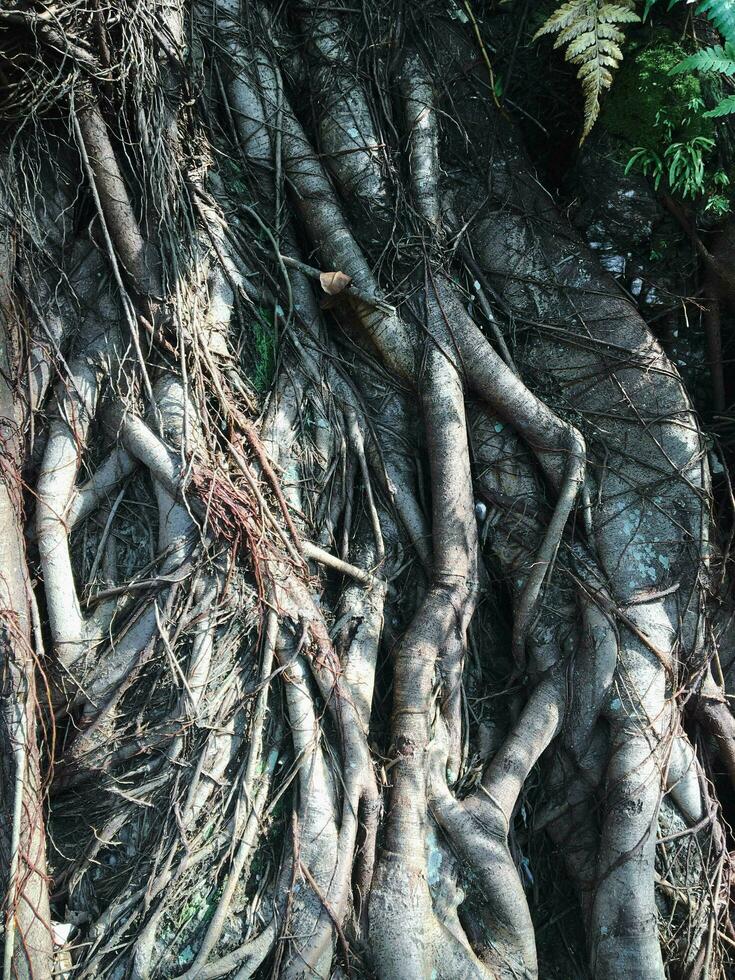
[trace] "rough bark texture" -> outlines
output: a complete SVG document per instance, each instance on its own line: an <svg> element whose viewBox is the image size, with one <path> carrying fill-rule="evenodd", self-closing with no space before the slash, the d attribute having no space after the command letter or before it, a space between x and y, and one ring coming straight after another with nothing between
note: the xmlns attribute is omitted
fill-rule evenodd
<svg viewBox="0 0 735 980"><path fill-rule="evenodd" d="M0 877L4 898L5 977L182 977L579 978L638 980L727 977L733 967L728 816L735 776L735 729L726 680L735 661L729 599L728 525L712 487L709 437L679 372L630 296L607 274L537 173L510 103L501 106L487 85L488 52L513 10L475 20L432 3L341 8L311 0L288 3L151 1L104 6L95 0L54 9L23 3L0 15L0 51L9 86L0 135L7 188L0 213L0 616ZM722 357L712 323L702 340L713 363ZM716 373L715 408L724 409L726 388Z"/></svg>

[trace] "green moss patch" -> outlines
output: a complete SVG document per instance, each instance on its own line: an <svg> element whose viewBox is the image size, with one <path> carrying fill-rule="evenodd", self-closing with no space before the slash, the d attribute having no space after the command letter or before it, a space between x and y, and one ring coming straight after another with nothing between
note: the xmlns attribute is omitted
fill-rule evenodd
<svg viewBox="0 0 735 980"><path fill-rule="evenodd" d="M702 101L702 89L700 81L695 75L687 73L672 76L668 73L687 56L688 52L667 29L654 30L645 44L630 47L603 107L601 122L611 135L616 137L629 147L642 147L662 156L669 143L676 141L685 142L700 136L711 137L713 130L712 123L692 108Z"/></svg>

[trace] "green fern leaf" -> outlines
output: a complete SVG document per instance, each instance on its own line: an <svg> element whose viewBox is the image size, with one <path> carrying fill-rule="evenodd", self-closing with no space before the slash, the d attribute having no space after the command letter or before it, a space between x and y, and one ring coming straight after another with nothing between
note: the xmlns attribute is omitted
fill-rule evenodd
<svg viewBox="0 0 735 980"><path fill-rule="evenodd" d="M735 95L731 95L724 98L712 109L703 113L704 116L708 118L715 118L735 113Z"/></svg>
<svg viewBox="0 0 735 980"><path fill-rule="evenodd" d="M599 115L601 94L612 85L612 71L618 67L623 57L621 46L625 38L620 26L641 21L635 10L635 0L618 0L617 4L602 0L569 0L556 9L535 35L534 40L547 35L556 35L554 48L566 48L565 60L578 68L577 77L581 83L584 97L584 123L581 143L587 137Z"/></svg>
<svg viewBox="0 0 735 980"><path fill-rule="evenodd" d="M731 0L702 0L697 9L696 13L705 15L720 33L727 42L735 43L735 3Z"/></svg>
<svg viewBox="0 0 735 980"><path fill-rule="evenodd" d="M726 43L724 47L719 45L703 49L688 57L671 69L670 74L677 74L697 70L707 73L720 73L732 77L735 73L735 44Z"/></svg>

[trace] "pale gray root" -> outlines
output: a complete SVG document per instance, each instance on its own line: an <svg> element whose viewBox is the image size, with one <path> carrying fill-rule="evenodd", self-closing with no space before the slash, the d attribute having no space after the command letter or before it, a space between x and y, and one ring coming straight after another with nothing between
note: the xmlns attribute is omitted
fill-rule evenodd
<svg viewBox="0 0 735 980"><path fill-rule="evenodd" d="M519 665L524 663L526 638L540 597L542 586L585 474L585 443L579 432L552 412L540 399L536 398L496 353L456 299L453 289L441 276L432 277L432 289L436 294L434 318L443 335L433 337L448 359L461 372L470 388L510 422L534 449L560 497L549 523L537 560L529 576L514 626L514 654ZM376 295L381 293L361 250L347 228L320 165L296 119L284 110L284 163L298 193L297 205L306 228L325 258ZM407 324L393 313L376 320L377 310L367 311L363 303L355 307L362 326L391 370L413 383L414 342ZM435 173L429 168L427 182L436 181ZM424 142L437 139L433 130ZM444 337L451 336L451 344Z"/></svg>
<svg viewBox="0 0 735 980"><path fill-rule="evenodd" d="M232 845L237 844L219 899L196 956L185 976L198 977L207 971L207 958L219 941L229 912L235 889L241 881L247 879L262 828L268 795L279 751L277 742L265 759L267 710L278 626L275 613L268 614L261 668L261 688L251 723L248 756L238 793L238 804L227 835ZM219 733L212 740L214 751L209 753L214 769L207 766L209 778L203 786L197 787L193 784L189 791L183 816L184 826L191 833L214 784L225 773L220 759L231 759L233 741L231 733ZM141 979L149 975L151 957L160 920L167 908L164 889L171 882L165 881L157 884L157 891L162 894L162 900L137 941L134 959L134 976ZM191 689L197 665L195 660L189 671L188 693ZM181 876L186 866L190 852L185 852L176 877ZM211 630L206 633L211 643Z"/></svg>
<svg viewBox="0 0 735 980"><path fill-rule="evenodd" d="M477 470L476 485L478 494L489 504L487 549L499 567L511 592L516 610L523 605L534 566L543 548L550 512L544 501L542 482L529 453L510 426L501 422L480 405L474 403L470 406L471 434ZM553 667L562 657L574 654L582 638L577 635L578 599L569 570L566 550L562 549L544 585L543 599L535 616L531 619L527 642L530 669L535 676ZM602 695L595 693L594 698L599 702L596 715L593 702L584 708L590 712L592 723L597 719L606 687ZM573 670L583 670L590 658L576 656ZM604 670L604 662L593 657L592 662ZM592 696L585 689L584 699Z"/></svg>
<svg viewBox="0 0 735 980"><path fill-rule="evenodd" d="M469 387L504 421L513 426L516 432L533 451L558 494L554 509L548 520L539 548L520 597L513 624L513 655L519 667L525 664L528 634L536 615L544 581L555 558L568 519L585 479L586 451L584 439L576 428L563 421L525 386L495 352L460 304L447 284L437 278L437 291L443 314L450 322L458 360L463 366Z"/></svg>
<svg viewBox="0 0 735 980"><path fill-rule="evenodd" d="M333 923L325 906L334 879L338 857L338 818L337 787L322 747L322 725L315 712L314 699L309 689L309 673L306 664L296 652L296 645L292 637L277 648L280 662L285 666L286 695L290 725L299 774L298 804L295 815L294 870L295 889L289 915L283 924L289 938L281 967L281 976L298 979L305 974L327 979L331 973L336 937Z"/></svg>
<svg viewBox="0 0 735 980"><path fill-rule="evenodd" d="M455 498L450 493L435 500L438 491L432 481L432 508L434 529L439 520L445 523L441 531L434 530L434 547L432 581L433 585L457 582L458 594L448 593L458 618L458 632L447 635L439 646L438 669L441 680L441 707L447 730L449 745L447 777L451 783L459 775L462 758L462 685L466 631L475 609L478 589L477 525L475 520L469 457L468 433L464 432L455 447L458 484L463 494ZM454 323L448 323L440 294L430 287L426 292L428 348L425 372L433 377L427 386L426 374L417 379L419 390L428 386L434 392L434 385L454 381L448 396L457 399L456 387L462 391L461 374L450 354L450 339L453 335ZM458 429L460 422L466 424L464 402L451 413L445 400L444 409L448 417L446 423ZM432 449L433 430L427 427L430 454ZM463 546L466 552L467 558L458 558ZM441 463L449 466L448 458Z"/></svg>
<svg viewBox="0 0 735 980"><path fill-rule="evenodd" d="M81 662L68 665L68 674L78 686L77 698L83 702L83 728L66 754L67 779L77 770L84 771L97 765L109 765L106 748L119 698L136 674L152 656L158 641L166 647L178 585L184 582L191 572L190 553L196 533L196 526L187 508L176 501L160 483L154 482L159 518L158 550L162 558L157 572L163 582L173 582L159 597L151 598L121 632L112 626L113 641L103 646L104 654L100 661L91 664L89 653L99 647L104 637L99 635L89 638ZM157 414L174 446L183 447L186 430L193 430L194 443L201 442L201 435L193 424L194 414L181 383L170 375L163 374L155 386ZM173 741L168 748L168 758L175 758L180 742L176 732L196 710L201 693L207 682L212 638L211 631L206 626L198 631L188 672L186 696L168 727ZM215 578L209 574L205 586ZM187 411L191 417L187 425Z"/></svg>
<svg viewBox="0 0 735 980"><path fill-rule="evenodd" d="M257 936L238 947L219 959L214 960L199 968L196 974L196 980L214 980L232 973L237 969L236 980L249 980L271 951L278 938L276 921L275 916Z"/></svg>
<svg viewBox="0 0 735 980"><path fill-rule="evenodd" d="M148 241L141 233L124 177L121 172L105 121L98 105L90 101L78 110L78 120L86 151L90 162L102 211L123 270L142 293L147 296L161 296L160 272L158 259Z"/></svg>
<svg viewBox="0 0 735 980"><path fill-rule="evenodd" d="M700 763L688 738L685 733L680 733L673 739L666 775L667 792L678 808L683 818L689 826L696 826L706 815L705 803L702 797L702 782L705 777Z"/></svg>
<svg viewBox="0 0 735 980"><path fill-rule="evenodd" d="M19 324L26 319L27 364L18 372L18 381L24 397L18 406L28 430L31 449L37 437L37 420L34 414L42 407L49 388L59 372L65 370L64 355L66 345L75 332L75 322L84 311L89 289L97 289L103 262L101 255L86 236L75 237L73 231L73 204L76 191L75 163L66 146L49 137L45 150L39 148L39 160L31 150L30 167L38 171L35 193L26 195L21 188L24 179L17 171L18 159L3 155L2 162L4 180L3 220L12 214L15 224L11 249L14 270L7 284L16 292L15 313ZM65 266L68 270L68 279L60 283L60 269ZM14 149L21 159L28 148L21 145Z"/></svg>
<svg viewBox="0 0 735 980"><path fill-rule="evenodd" d="M665 697L665 666L626 629L621 635L616 676L605 714L611 726L610 760L607 772L606 816L602 827L598 867L598 883L591 913L590 937L593 971L602 978L627 975L663 980L664 968L658 939L654 873L657 821L665 770L663 740L671 735L671 713ZM663 652L670 653L676 632L655 604L635 606L636 622ZM610 908L619 910L614 931L610 925Z"/></svg>
<svg viewBox="0 0 735 980"><path fill-rule="evenodd" d="M153 600L131 628L116 642L103 664L96 665L83 682L84 699L98 710L131 670L138 659L140 653L160 629L157 600ZM185 566L196 532L196 526L187 508L175 500L162 485L154 482L159 516L158 551L162 558L158 574L164 579L183 579L187 573ZM180 381L169 375L163 375L156 385L155 391L157 412L173 445L181 447L183 443L187 414L191 425L195 416ZM164 607L166 592L160 602Z"/></svg>
<svg viewBox="0 0 735 980"><path fill-rule="evenodd" d="M386 581L374 578L367 588L362 583L351 583L344 589L338 609L338 620L342 623L341 632L347 639L345 643L337 642L340 649L345 679L353 695L363 730L368 733L371 714L379 643L383 630L383 622L387 588ZM361 568L369 569L376 564L375 546L367 541L368 533L364 522L358 534L357 559ZM382 514L382 524L386 523L387 515Z"/></svg>
<svg viewBox="0 0 735 980"><path fill-rule="evenodd" d="M121 447L112 447L108 455L86 482L76 487L66 508L65 517L67 526L70 531L100 507L104 500L109 498L136 469L136 461Z"/></svg>
<svg viewBox="0 0 735 980"><path fill-rule="evenodd" d="M536 826L539 830L546 829L560 853L577 893L581 910L588 925L597 882L597 858L600 841L600 831L597 817L599 789L609 756L609 738L603 728L597 728L590 740L587 750L579 761L572 753L560 749L554 753L547 775L548 809L537 816Z"/></svg>
<svg viewBox="0 0 735 980"><path fill-rule="evenodd" d="M97 646L113 612L109 605L102 606L97 614L89 619L83 617L75 584L69 548L69 522L67 516L90 425L94 419L102 380L116 369L120 341L116 326L115 305L101 297L78 340L79 353L70 366L68 377L61 378L57 385L56 404L37 484L36 528L49 620L56 653L65 669L70 669ZM113 325L107 329L98 327L96 315L97 311Z"/></svg>
<svg viewBox="0 0 735 980"><path fill-rule="evenodd" d="M703 680L702 687L696 706L696 715L704 727L710 734L729 776L731 783L735 786L735 720L722 685L716 683L712 675L712 671L708 669Z"/></svg>
<svg viewBox="0 0 735 980"><path fill-rule="evenodd" d="M305 228L322 255L326 271L340 271L346 274L361 291L383 300L382 292L360 247L349 228L331 185L318 158L285 98L282 113L282 147L284 166L296 192L294 203ZM391 367L397 369L400 376L412 378L414 369L414 351L410 331L395 313L388 313L359 299L351 302L368 336L376 344ZM256 51L254 58L260 84L265 88L276 88L276 81L282 86L278 70L264 54Z"/></svg>
<svg viewBox="0 0 735 980"><path fill-rule="evenodd" d="M203 807L211 798L214 788L222 785L225 770L236 757L242 738L235 734L237 707L228 722L224 720L232 709L237 693L236 687L220 702L218 716L213 719L213 726L202 750L182 804L178 824L182 839L174 838L161 868L155 866L144 893L134 893L135 913L142 920L133 949L131 974L138 980L148 977L155 966L152 961L157 935L162 918L176 900L187 874L194 873L198 865L220 847L226 847L231 843L233 828L205 841L202 836L202 829L195 828ZM108 942L87 958L82 976L94 976L99 964L127 927L125 916L127 902L124 898L113 902L89 930L94 949L104 938ZM257 785L250 784L251 799L255 813L262 815L270 785L280 752L280 736L276 733L273 746L264 761ZM171 780L171 773L164 771L143 785L152 789ZM259 757L262 743L255 732L250 752ZM111 916L116 912L122 916L119 926L113 927ZM259 821L251 819L245 829L245 838ZM122 828L131 815L123 813ZM111 825L107 833L115 833ZM243 849L249 849L243 839ZM162 766L153 767L153 773Z"/></svg>
<svg viewBox="0 0 735 980"><path fill-rule="evenodd" d="M135 8L132 26L97 4L82 19L95 43L78 49L89 76L71 76L70 121L79 154L68 167L91 201L93 247L63 252L76 226L64 212L79 189L51 202L61 228L47 256L24 255L23 308L34 322L28 369L31 407L41 406L54 367L59 379L39 486L38 533L52 632L77 644L74 734L56 771L55 793L70 780L86 805L99 785L122 810L100 809L99 837L62 868L59 899L91 919L77 946L79 976L131 970L136 980L175 972L177 906L200 872L211 918L191 927L192 976L251 975L274 949L273 971L290 977L344 975L365 950L366 968L389 978L538 976L536 940L514 842L516 811L534 799L532 769L539 765L545 809L525 829L548 828L578 892L595 977L661 978L679 959L692 976L718 966L729 876L721 821L705 777L707 744L687 741L680 721L686 699L735 774L735 730L712 655L709 566L711 492L704 441L679 378L640 320L560 217L519 147L509 120L495 113L472 32L439 12L336 9L308 0L287 9L217 0L192 10L192 63L183 0L171 0L159 11ZM124 376L102 359L90 365L71 326L76 308L65 286L43 316L59 273L87 286L105 254L127 327ZM74 583L68 537L73 527L113 543L129 500L124 482L138 469L133 487L153 485L150 562L138 580L120 583L113 545L98 548L87 582ZM512 693L495 702L481 686L507 670L506 653L481 610L465 668L466 635L478 595L478 524L487 559L512 597ZM278 338L278 378L257 430L258 397L241 376L240 355L262 326ZM255 850L294 778L293 823L277 872L265 847L262 880L249 875ZM115 377L103 415L114 440L88 484L77 488L80 469L100 454L86 446L105 375ZM99 612L85 618L80 602L101 568L109 585ZM471 270L488 335L474 322L457 280ZM393 654L393 718L384 727L382 696L391 677L380 653ZM141 858L112 871L106 860L140 842ZM259 609L266 625L260 671L251 652ZM382 838L376 764L384 775L388 805ZM108 61L119 36L137 71ZM394 115L385 81L399 80L401 110ZM512 357L494 319L513 325ZM117 330L118 308L98 324L102 335ZM462 916L463 882L477 922ZM312 78L313 111L299 98ZM284 755L296 758L290 775L277 767ZM17 725L25 747L32 720Z"/></svg>
<svg viewBox="0 0 735 980"><path fill-rule="evenodd" d="M528 175L528 163L507 123L488 108L487 119L490 200L485 214L474 206L480 186L470 179L450 203L461 221L474 212L469 235L477 261L513 315L531 322L532 337L517 362L522 371L533 370L561 409L578 412L589 445L594 546L613 601L629 623L621 626L613 695L606 707L614 727L608 784L610 815L604 824L599 863L602 876L595 902L592 953L600 976L619 975L620 963L635 976L661 976L663 968L657 940L653 868L656 814L663 787L665 736L670 735L670 685L678 673L671 646L681 662L696 656L701 635L702 581L706 581L709 531L706 504L710 481L698 426L680 379L641 319L560 218L551 200ZM560 247L575 259L557 263ZM622 818L635 809L635 820ZM575 322L573 333L563 322Z"/></svg>
<svg viewBox="0 0 735 980"><path fill-rule="evenodd" d="M372 824L377 819L375 779L364 733L361 728L352 696L347 688L321 616L305 585L286 563L270 560L268 564L268 577L273 589L273 601L279 610L303 631L302 645L321 695L333 716L339 732L342 759L351 762L341 773L344 796L340 821L337 870L324 897L337 921L341 921L347 913L350 894L350 876L361 811ZM118 415L120 435L128 451L145 463L169 494L181 498L181 466L173 455L140 418L124 414ZM325 931L323 927L311 938L308 954L322 953ZM369 836L374 839L374 828Z"/></svg>
<svg viewBox="0 0 735 980"><path fill-rule="evenodd" d="M283 86L267 55L259 49L250 54L243 48L232 4L225 4L219 12L223 17L226 42L238 66L228 90L231 104L236 110L235 121L244 151L256 166L266 163L273 168L273 133L277 124L289 126L292 135L283 144L284 159L306 149L313 154L287 103L282 101ZM330 361L322 357L317 346L312 347L308 339L319 341L321 318L311 285L300 271L289 266L288 273L294 310L308 333L303 344L291 337L302 359L292 378L297 382L301 371L306 367L313 381L321 387L327 379L331 392L352 412L362 417L362 409L352 390ZM429 563L425 521L411 489L414 479L401 454L381 441L382 465L378 466L372 438L366 446L373 470L384 475L385 487L425 565ZM271 401L269 409L271 418L265 427L266 434L273 431L275 411L285 411L278 426L280 436L293 440L293 427L288 428L296 408L293 381L283 381L281 394ZM339 219L338 204L315 156L313 162L302 160L304 193L320 195L337 210L329 220ZM347 246L350 254L336 253L337 268L346 271L354 266L358 271L357 283L378 295L379 289L355 242ZM332 165L338 173L351 166L349 152L328 155ZM382 181L377 160L369 155L361 161L372 169L371 182ZM267 435L276 463L282 451L281 443ZM375 312L362 304L359 314L371 323L375 322ZM285 231L288 247L293 250L292 235L287 224ZM338 235L345 236L347 227L344 221L339 227ZM274 104L276 93L281 93L278 105ZM385 402L381 391L379 403Z"/></svg>
<svg viewBox="0 0 735 980"><path fill-rule="evenodd" d="M535 618L543 584L558 549L562 534L585 477L586 449L582 436L575 428L565 423L523 385L516 370L499 357L464 309L456 294L456 289L445 277L428 272L438 314L430 334L461 372L466 384L504 419L512 424L533 450L558 493L558 500L527 576L515 613L513 632L513 656L519 668L525 665L527 638ZM405 59L401 81L401 92L409 124L412 189L417 206L437 237L441 231L440 208L439 129L431 81L417 52L409 51Z"/></svg>
<svg viewBox="0 0 735 980"><path fill-rule="evenodd" d="M346 571L360 583L348 587L342 604L341 623L350 619L357 624L356 633L342 652L340 668L344 687L350 699L351 726L356 725L361 741L367 739L387 583L368 570L385 571L380 567L384 556L382 525L389 518L383 511L379 515L369 491L370 477L357 414L348 404L346 411L346 425L354 453L360 456L365 496L372 505L372 515L362 523L371 526L370 542L361 549L358 567L350 566L327 553L317 554L320 550L305 546L305 554L339 571ZM340 823L338 848L339 858L332 882L324 882L311 871L305 874L305 888L320 892L319 899L323 906L309 942L296 950L293 969L297 969L297 961L302 960L313 969L319 969L327 949L333 947L335 926L345 923L348 906L348 886L351 879L356 894L355 925L359 930L372 875L379 805L370 763L363 756L361 748L356 755L343 755L343 764L348 771L339 777L344 784L343 818ZM306 473L304 465L298 467L295 459L289 458L288 441L278 435L283 416L279 413L267 416L264 425L264 439L273 446L279 445L279 459L287 473ZM299 832L299 840L308 840L308 826ZM350 401L355 397L350 388L346 393ZM298 824L303 825L305 818L301 813ZM367 792L362 788L367 776ZM347 387L343 381L337 391ZM354 877L350 874L354 860ZM362 539L369 537L366 529Z"/></svg>
<svg viewBox="0 0 735 980"><path fill-rule="evenodd" d="M551 793L561 793L561 812L557 815L547 814L540 826L548 822L578 889L583 909L590 915L596 887L605 888L606 874L596 867L600 838L593 817L594 799L608 756L607 742L591 739L602 708L607 713L618 660L619 636L630 631L616 622L611 602L598 606L606 589L587 564L572 566L582 573L577 593L582 625L575 639L576 652L567 719L552 773ZM521 587L524 565L531 559L535 542L534 513L538 513L538 491L531 476L524 476L523 458L510 433L488 423L476 412L474 425L475 445L481 467L480 484L497 506L508 499L508 489L526 485L525 502L517 518L522 529L512 549L512 534L494 534L491 542L511 582ZM564 570L558 567L547 589L547 601L531 635L532 640L572 633L575 616L573 607L564 612L564 602L559 593L558 574ZM671 792L686 819L702 815L701 787L690 754L687 769L682 769L681 753L686 753L685 744L678 738L674 744L676 768L681 782L675 780ZM655 824L655 806L662 790L661 781L666 768L666 744L655 737L644 755L649 761L658 757L659 767L644 773L645 785L650 788L649 820ZM649 831L647 875L653 880L652 865L656 827ZM648 623L644 635L663 648L670 635L656 636ZM542 645L534 649L534 662L550 663ZM632 749L630 725L625 728L624 751ZM641 869L631 875L631 889L639 886ZM658 949L655 921L652 940ZM633 821L628 814L625 827L630 828ZM607 830L614 837L617 831Z"/></svg>
<svg viewBox="0 0 735 980"><path fill-rule="evenodd" d="M438 128L434 104L433 84L418 53L409 48L405 53L398 83L404 106L406 129L408 133L408 156L411 169L411 178L414 202L421 215L435 234L440 232L441 218L441 205L439 193L439 171Z"/></svg>
<svg viewBox="0 0 735 980"><path fill-rule="evenodd" d="M273 563L271 570L275 601L282 614L290 619L299 636L299 643L308 663L319 693L331 716L338 734L341 761L340 776L342 795L340 808L336 866L328 887L324 891L319 925L311 939L302 946L301 955L307 963L315 963L323 953L325 942L331 942L333 929L342 924L350 910L352 871L361 824L364 838L360 860L361 891L365 895L372 879L374 858L373 852L378 816L378 792L366 735L361 724L358 708L342 671L339 659L330 639L321 614L303 582L284 567Z"/></svg>
<svg viewBox="0 0 735 980"><path fill-rule="evenodd" d="M239 880L246 874L253 859L258 827L261 821L266 800L268 783L264 783L254 798L254 782L263 757L265 745L264 739L270 684L270 676L273 668L277 639L278 626L276 614L271 610L267 617L260 674L261 678L261 687L251 725L247 762L242 778L242 816L234 821L233 838L241 837L236 851L216 909L194 960L188 972L197 977L205 967L209 954L219 941L234 892ZM191 819L197 816L202 806L190 806L187 816Z"/></svg>
<svg viewBox="0 0 735 980"><path fill-rule="evenodd" d="M337 839L335 787L320 746L321 724L315 713L306 666L293 645L283 646L276 638L278 626L274 615L266 633L266 654L263 664L270 671L274 651L278 650L278 658L284 668L290 725L299 777L298 852L293 858L301 863L295 870L295 880L300 881L299 894L294 896L290 915L283 925L292 938L282 968L285 973L300 976L306 965L318 975L328 975L334 952L332 930L325 936L321 921L322 909L320 897L314 894L309 882L314 879L327 892L334 873ZM257 757L251 749L243 781L247 818L235 825L234 836L238 844L216 908L194 961L185 976L194 979L207 971L207 957L219 941L235 888L246 875L254 854L265 801L263 786L252 802L250 798ZM255 731L253 745L262 744L262 729L260 735ZM314 947L314 937L321 932L318 951ZM264 716L258 713L261 725Z"/></svg>
<svg viewBox="0 0 735 980"><path fill-rule="evenodd" d="M48 390L60 367L64 369L63 347L74 332L74 325L84 308L91 291L97 289L103 263L100 252L85 241L76 241L72 247L70 266L73 271L71 289L58 288L58 269L53 263L49 270L34 268L27 259L19 256L17 278L31 313L31 331L27 380L28 419L33 434L34 415L42 406ZM52 234L52 243L55 248L63 248L64 242L55 242ZM64 204L68 207L70 202L64 199Z"/></svg>
<svg viewBox="0 0 735 980"><path fill-rule="evenodd" d="M297 7L305 34L309 65L313 67L310 80L313 90L320 92L318 122L320 150L327 160L344 199L352 212L359 203L385 229L390 223L389 207L390 199L383 171L384 152L382 139L376 128L372 111L358 76L358 68L351 50L351 40L345 32L343 21L317 1L300 0Z"/></svg>
<svg viewBox="0 0 735 980"><path fill-rule="evenodd" d="M533 447L559 494L556 508L548 526L538 559L527 582L526 593L514 627L514 648L517 661L524 662L526 635L534 615L544 580L585 474L585 443L576 429L561 420L525 387L521 381L493 350L457 300L448 284L438 275L433 281L440 322L452 339L452 347L441 337L433 338L449 360L465 376L467 384L518 430L519 434ZM283 121L288 133L284 140L284 157L287 169L300 195L298 204L305 224L325 258L379 295L379 290L359 247L346 228L329 185L298 123L286 113ZM397 315L386 315L358 304L356 311L363 327L390 368L404 378L413 379L413 343L409 329Z"/></svg>
<svg viewBox="0 0 735 980"><path fill-rule="evenodd" d="M325 392L324 404L333 399L343 407L347 433L360 463L365 490L368 495L378 547L378 558L382 558L381 534L367 467L368 461L396 506L413 541L427 563L424 521L410 488L413 479L402 464L402 454L394 449L394 441L384 430L378 453L374 438L368 438L366 447L363 432L367 430L362 406L350 383L323 354L325 345L322 319L311 284L298 267L298 260L293 267L289 262L288 273L293 310L306 332L302 342L292 328L290 339L300 358L294 363L290 361L277 380L263 425L263 441L273 462L284 470L285 485L292 493L291 499L298 512L303 505L298 491L298 470L294 459L283 468L295 436L295 423L309 378L318 392ZM233 106L241 106L235 121L246 154L256 166L266 161L273 166L272 135L280 110L268 102L269 89L265 83L258 87L242 65L229 85L230 99ZM243 52L234 28L227 42L235 57ZM381 387L376 400L385 416L386 400ZM332 431L325 418L318 426L319 433ZM330 518L322 523L323 535L329 536L331 522ZM287 247L293 251L297 246L288 240ZM332 453L325 451L322 456L328 460ZM291 237L288 225L285 230L287 239ZM265 75L272 81L275 76Z"/></svg>
<svg viewBox="0 0 735 980"><path fill-rule="evenodd" d="M474 607L476 582L476 531L462 387L455 368L434 344L428 343L420 391L431 453L434 566L429 590L395 653L394 677L392 787L386 821L386 838L379 857L369 903L369 933L372 952L380 975L387 978L425 978L452 954L462 963L462 975L483 977L487 974L466 941L461 944L435 916L427 880L427 771L434 679L439 653L448 643L463 646L466 628Z"/></svg>
<svg viewBox="0 0 735 980"><path fill-rule="evenodd" d="M596 881L596 862L599 840L594 813L595 794L607 761L607 740L595 728L611 682L617 655L617 636L581 589L573 589L566 553L562 552L545 587L544 600L529 634L529 661L534 671L545 671L570 661L568 691L565 695L558 676L551 690L557 706L566 704L565 723L560 736L569 749L556 748L547 777L550 809L535 818L535 826L540 830L547 825L575 884L582 908L588 912ZM527 575L541 541L548 512L532 459L510 427L497 421L474 404L471 413L478 491L490 503L488 549L500 567L516 602L523 592ZM518 962L520 954L513 947L506 914L505 956L508 962ZM500 823L495 835L506 844L503 852L507 864L507 828ZM526 951L520 957L528 959L533 950L526 928ZM521 887L516 878L511 880L517 893ZM488 772L498 767L493 758ZM492 818L498 825L499 809ZM480 801L481 810L492 809ZM487 933L494 935L491 923Z"/></svg>

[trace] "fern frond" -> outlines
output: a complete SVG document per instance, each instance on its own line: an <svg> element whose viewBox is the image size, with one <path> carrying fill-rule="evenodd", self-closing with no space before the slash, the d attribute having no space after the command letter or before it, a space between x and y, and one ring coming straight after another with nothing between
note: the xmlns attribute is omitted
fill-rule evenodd
<svg viewBox="0 0 735 980"><path fill-rule="evenodd" d="M581 21L579 14L579 9L581 5L577 0L569 0L555 10L536 33L533 39L534 41L545 35L554 34L561 30Z"/></svg>
<svg viewBox="0 0 735 980"><path fill-rule="evenodd" d="M566 53L566 60L572 62L574 58L586 51L589 48L595 45L597 41L597 35L593 32L585 32L579 36L568 45Z"/></svg>
<svg viewBox="0 0 735 980"><path fill-rule="evenodd" d="M735 95L731 95L722 99L714 108L703 113L704 116L708 118L716 118L735 113Z"/></svg>
<svg viewBox="0 0 735 980"><path fill-rule="evenodd" d="M735 44L727 43L723 46L718 45L703 49L688 57L671 69L670 74L677 74L697 70L707 73L719 73L732 77L735 73Z"/></svg>
<svg viewBox="0 0 735 980"><path fill-rule="evenodd" d="M598 20L602 23L615 23L620 24L640 22L640 17L636 14L632 4L628 5L616 4L604 4L601 8L598 15Z"/></svg>
<svg viewBox="0 0 735 980"><path fill-rule="evenodd" d="M584 100L584 126L580 143L587 137L599 114L601 94L612 85L612 71L618 67L623 57L621 46L625 38L621 26L641 21L636 13L634 0L619 0L615 4L603 0L568 0L553 13L536 33L534 40L547 35L556 35L554 48L566 48L565 61L578 67L577 76L582 85Z"/></svg>
<svg viewBox="0 0 735 980"><path fill-rule="evenodd" d="M698 6L696 12L707 17L726 41L735 44L735 3L731 0L703 0Z"/></svg>

